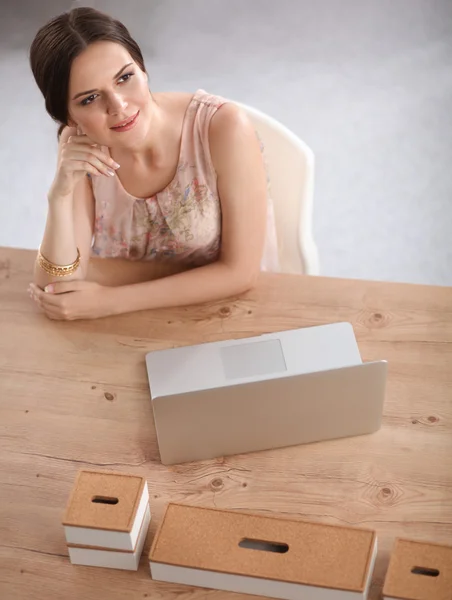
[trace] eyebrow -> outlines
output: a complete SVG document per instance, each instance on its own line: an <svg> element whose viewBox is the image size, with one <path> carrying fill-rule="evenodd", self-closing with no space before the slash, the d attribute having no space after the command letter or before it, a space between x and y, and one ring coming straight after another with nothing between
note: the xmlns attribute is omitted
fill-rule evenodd
<svg viewBox="0 0 452 600"><path fill-rule="evenodd" d="M85 91L77 94L73 97L73 101L80 97L83 96L90 94L97 91L97 89L93 89L91 90ZM129 63L122 67L118 73L114 75L113 80L119 77L125 69L133 64L134 63Z"/></svg>

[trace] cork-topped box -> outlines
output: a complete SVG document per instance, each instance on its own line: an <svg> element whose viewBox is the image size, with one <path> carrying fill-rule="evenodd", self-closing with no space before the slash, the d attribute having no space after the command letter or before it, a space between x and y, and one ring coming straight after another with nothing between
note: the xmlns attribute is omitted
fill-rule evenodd
<svg viewBox="0 0 452 600"><path fill-rule="evenodd" d="M367 599L377 551L377 541L375 531L312 523L296 520L180 505L170 504L152 546L149 558L152 578L156 580L289 600L308 598L312 600L354 600Z"/></svg>
<svg viewBox="0 0 452 600"><path fill-rule="evenodd" d="M140 476L117 473L82 470L78 475L70 497L63 522L71 563L78 564L128 569L137 569L150 522L149 493L145 478Z"/></svg>
<svg viewBox="0 0 452 600"><path fill-rule="evenodd" d="M391 557L383 591L384 600L452 600L452 546L446 546L437 544L401 539L397 538Z"/></svg>
<svg viewBox="0 0 452 600"><path fill-rule="evenodd" d="M148 505L149 495L145 478L140 476L117 473L113 473L82 470L78 475L68 504L63 523L68 544L72 544L134 551L139 531Z"/></svg>

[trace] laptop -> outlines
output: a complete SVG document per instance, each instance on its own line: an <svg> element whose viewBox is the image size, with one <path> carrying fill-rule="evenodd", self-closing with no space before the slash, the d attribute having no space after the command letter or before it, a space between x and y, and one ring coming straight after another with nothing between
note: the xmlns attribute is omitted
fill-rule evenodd
<svg viewBox="0 0 452 600"><path fill-rule="evenodd" d="M302 444L375 432L381 425L386 383L387 365L385 360L363 363L351 323L335 323L234 340L228 340L150 352L145 356L161 462L167 465Z"/></svg>

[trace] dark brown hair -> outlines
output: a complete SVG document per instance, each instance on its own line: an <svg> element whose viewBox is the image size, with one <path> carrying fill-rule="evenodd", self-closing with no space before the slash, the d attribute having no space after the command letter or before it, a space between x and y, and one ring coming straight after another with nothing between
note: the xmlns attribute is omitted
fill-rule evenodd
<svg viewBox="0 0 452 600"><path fill-rule="evenodd" d="M143 58L140 48L124 25L119 21L90 7L79 7L54 18L40 28L33 41L30 48L30 65L36 82L44 97L46 109L49 115L60 124L59 135L68 122L68 92L70 72L73 61L89 44L99 41L109 41L119 43L126 49L144 73L146 71Z"/></svg>

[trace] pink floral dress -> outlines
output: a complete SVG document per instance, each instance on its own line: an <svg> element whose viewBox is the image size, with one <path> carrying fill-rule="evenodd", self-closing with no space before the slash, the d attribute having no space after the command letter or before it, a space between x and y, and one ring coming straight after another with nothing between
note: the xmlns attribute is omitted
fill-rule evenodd
<svg viewBox="0 0 452 600"><path fill-rule="evenodd" d="M92 255L100 257L118 257L133 260L174 260L190 266L200 266L216 261L219 257L221 242L221 206L216 183L216 173L211 160L208 135L210 122L214 114L227 100L199 89L193 97L188 107L184 118L178 166L175 176L166 188L149 198L135 198L124 189L118 177L105 177L91 178L95 202L95 223ZM276 235L272 202L268 194L268 210L266 242L261 266L262 270L279 271ZM103 151L108 153L108 148L102 147Z"/></svg>

